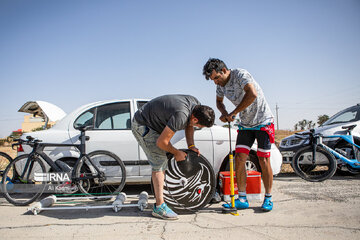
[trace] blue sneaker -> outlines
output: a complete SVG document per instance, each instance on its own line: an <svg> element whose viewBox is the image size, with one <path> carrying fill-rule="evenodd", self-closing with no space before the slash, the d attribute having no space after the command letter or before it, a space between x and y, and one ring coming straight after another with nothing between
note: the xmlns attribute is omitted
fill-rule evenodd
<svg viewBox="0 0 360 240"><path fill-rule="evenodd" d="M235 200L235 205L236 209L247 209L249 206L248 200L247 200L246 196L242 196L240 197L239 195L239 198ZM222 206L225 208L231 208L231 203L227 203L229 204L223 204Z"/></svg>
<svg viewBox="0 0 360 240"><path fill-rule="evenodd" d="M264 201L261 207L262 210L268 212L272 210L273 209L273 205L272 198L270 197L266 197L265 196Z"/></svg>
<svg viewBox="0 0 360 240"><path fill-rule="evenodd" d="M152 214L155 218L156 217L169 220L176 220L178 219L178 215L169 208L166 204L167 203L163 203L160 207L156 207L156 206L154 203L154 208Z"/></svg>

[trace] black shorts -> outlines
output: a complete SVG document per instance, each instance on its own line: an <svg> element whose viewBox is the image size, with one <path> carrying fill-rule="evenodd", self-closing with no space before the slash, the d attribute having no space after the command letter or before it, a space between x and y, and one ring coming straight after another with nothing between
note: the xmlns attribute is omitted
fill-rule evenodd
<svg viewBox="0 0 360 240"><path fill-rule="evenodd" d="M267 132L262 130L238 130L238 134L236 144L236 153L242 153L249 154L251 147L256 139L258 144L257 155L260 157L266 157L266 158L270 157L270 155L271 145L269 136Z"/></svg>

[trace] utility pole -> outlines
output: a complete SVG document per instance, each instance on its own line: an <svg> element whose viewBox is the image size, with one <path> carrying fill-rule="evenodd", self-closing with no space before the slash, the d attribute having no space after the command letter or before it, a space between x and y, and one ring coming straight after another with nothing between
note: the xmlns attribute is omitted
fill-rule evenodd
<svg viewBox="0 0 360 240"><path fill-rule="evenodd" d="M277 102L276 104L276 117L277 121L276 119L277 126L277 130L279 130L279 125L278 114L278 110L279 108Z"/></svg>

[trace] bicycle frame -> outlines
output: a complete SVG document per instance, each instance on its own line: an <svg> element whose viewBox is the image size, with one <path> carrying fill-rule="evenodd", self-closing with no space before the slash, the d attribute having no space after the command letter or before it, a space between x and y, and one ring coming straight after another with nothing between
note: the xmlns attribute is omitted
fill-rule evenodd
<svg viewBox="0 0 360 240"><path fill-rule="evenodd" d="M353 137L350 133L350 135L336 135L324 136L320 136L314 137L320 139L318 140L320 141L315 143L315 148L313 149L316 149L316 145L318 145L324 148L333 155L337 158L344 162L348 164L353 168L356 169L360 169L360 162L356 159L350 159L346 157L340 153L331 148L326 145L322 143L322 138L340 138L351 144L353 148L354 153L355 151L355 147L359 149L360 151L360 146L354 143ZM312 155L315 156L315 154Z"/></svg>
<svg viewBox="0 0 360 240"><path fill-rule="evenodd" d="M80 150L81 145L82 144L59 144L43 143L45 144L39 143L34 143L33 150L29 155L28 159L32 159L38 156L40 156L54 171L55 172L61 172L63 169L60 168L53 160L44 153L44 149L47 147L76 147L80 152L80 155L78 159L75 164L74 169L73 167L72 174L76 173L74 172L77 166L79 162L79 160L86 154L83 154ZM23 175L27 170L31 161L27 161L25 165L23 173L21 176L23 179Z"/></svg>
<svg viewBox="0 0 360 240"><path fill-rule="evenodd" d="M55 172L59 172L63 171L53 160L44 153L44 149L47 147L74 147L78 149L80 153L80 155L77 160L72 170L71 174L71 179L76 182L80 180L92 179L96 176L87 177L75 178L76 174L76 169L81 160L84 156L93 166L97 173L96 177L102 178L101 172L98 168L86 154L85 143L86 139L85 132L81 132L80 138L81 144L66 144L44 143L40 143L36 141L33 144L32 142L33 148L32 152L29 155L24 168L20 177L23 179L26 172L30 175L33 165L33 161L30 161L39 155ZM30 171L27 171L29 167Z"/></svg>

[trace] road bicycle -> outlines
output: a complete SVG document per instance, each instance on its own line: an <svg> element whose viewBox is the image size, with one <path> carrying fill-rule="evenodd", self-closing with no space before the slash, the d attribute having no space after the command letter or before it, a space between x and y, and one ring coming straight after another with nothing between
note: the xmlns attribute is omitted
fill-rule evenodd
<svg viewBox="0 0 360 240"><path fill-rule="evenodd" d="M80 132L80 144L65 144L43 143L39 140L28 136L26 140L18 139L15 145L24 144L28 144L33 148L30 154L21 155L17 157L9 164L4 172L1 187L7 201L14 205L21 206L27 205L37 200L44 192L72 194L79 191L86 195L96 195L115 194L120 193L125 184L126 172L124 163L113 153L106 151L96 151L86 154L85 143L90 138L85 135L85 131L92 128L91 126L77 128ZM67 164L61 160L53 161L49 156L44 153L44 149L49 147L55 147L55 149L63 147L75 147L79 152L79 156L72 168Z"/></svg>
<svg viewBox="0 0 360 240"><path fill-rule="evenodd" d="M346 164L347 168L353 172L360 172L360 145L355 144L353 136L351 132L358 125L352 125L348 126L343 126L342 129L345 129L347 134L343 135L332 135L324 136L321 134L316 134L314 129L311 129L310 132L304 133L296 133L300 137L304 137L304 135L310 136L309 145L299 150L293 157L292 166L296 174L307 181L318 182L331 178L335 173L338 167L338 160L340 164ZM346 151L340 148L331 148L323 143L323 138L337 138L345 141L347 146Z"/></svg>

